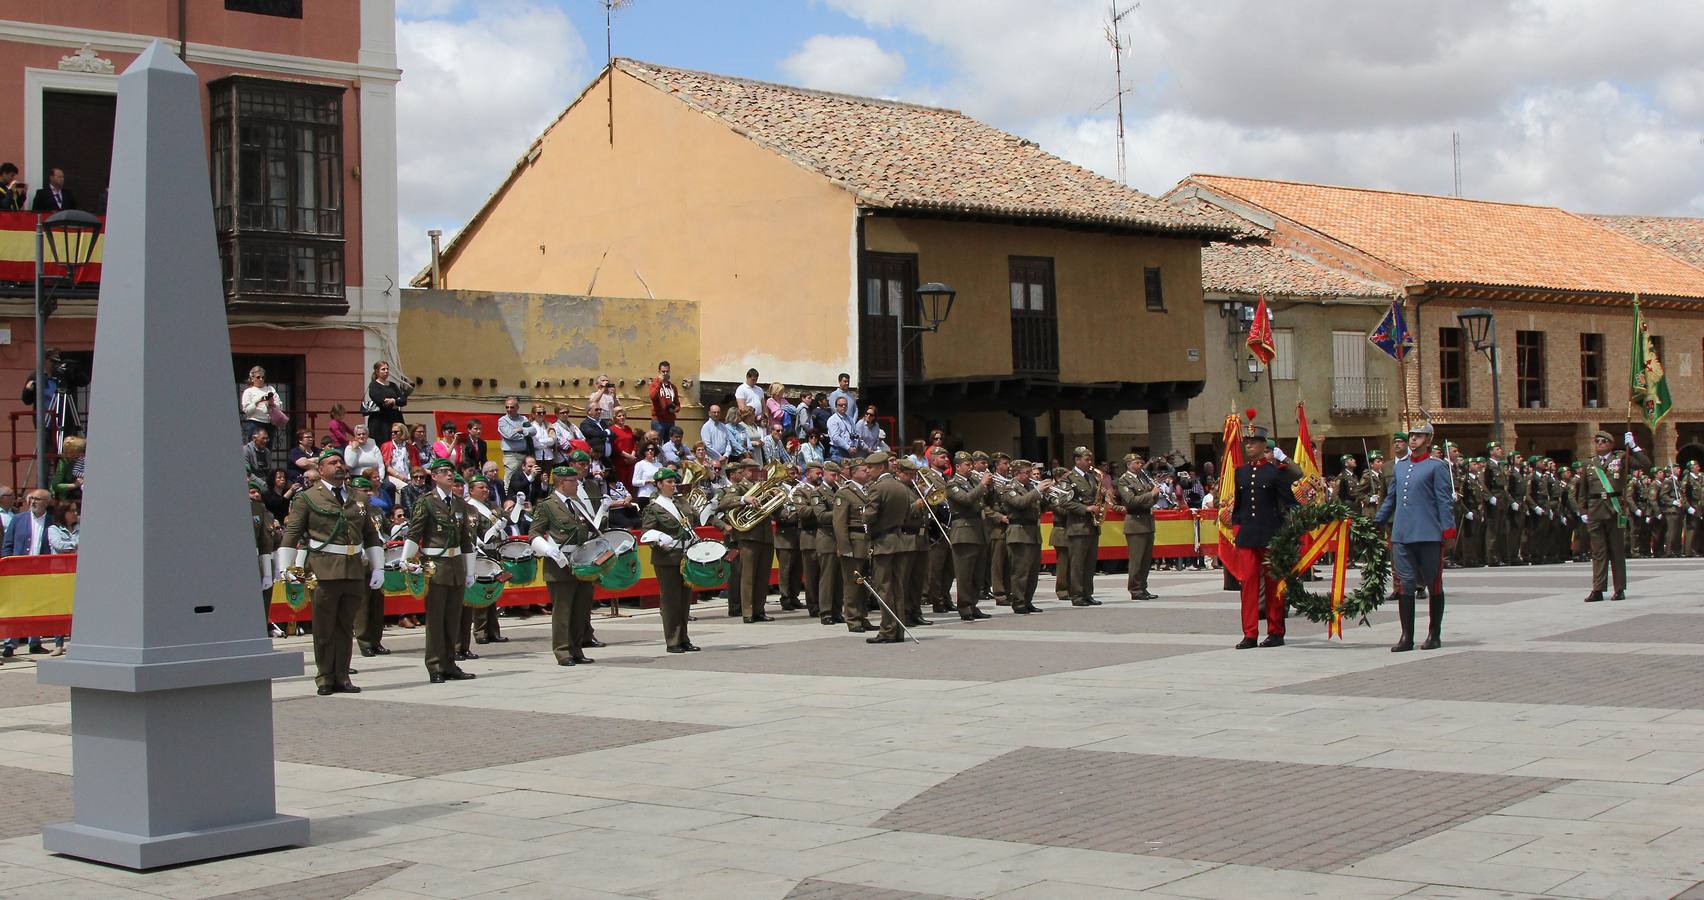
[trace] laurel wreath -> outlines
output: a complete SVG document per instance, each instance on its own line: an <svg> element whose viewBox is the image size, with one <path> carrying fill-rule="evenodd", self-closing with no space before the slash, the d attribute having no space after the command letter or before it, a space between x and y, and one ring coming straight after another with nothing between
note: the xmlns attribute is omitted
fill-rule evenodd
<svg viewBox="0 0 1704 900"><path fill-rule="evenodd" d="M1383 603L1390 567L1386 540L1382 531L1367 517L1354 513L1349 506L1338 502L1293 507L1270 543L1266 563L1273 576L1284 581L1288 605L1311 622L1330 622L1333 612L1329 594L1310 593L1293 569L1300 558L1302 537L1315 529L1337 520L1350 519L1350 561L1360 566L1361 576L1359 586L1346 593L1340 611L1344 621L1355 620L1364 626L1371 625L1367 617Z"/></svg>

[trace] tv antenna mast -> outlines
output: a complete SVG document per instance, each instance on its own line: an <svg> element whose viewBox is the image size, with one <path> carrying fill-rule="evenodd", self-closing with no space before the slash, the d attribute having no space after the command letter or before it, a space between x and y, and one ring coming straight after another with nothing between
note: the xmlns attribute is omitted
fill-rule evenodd
<svg viewBox="0 0 1704 900"><path fill-rule="evenodd" d="M616 10L629 6L633 0L598 0L604 9L606 22L606 76L609 142L612 147L614 140L613 117L613 83L615 74L613 67L613 15Z"/></svg>
<svg viewBox="0 0 1704 900"><path fill-rule="evenodd" d="M1461 172L1461 147L1459 131L1454 131L1452 135L1452 144L1454 179L1454 196L1458 198L1462 197Z"/></svg>
<svg viewBox="0 0 1704 900"><path fill-rule="evenodd" d="M1104 38L1110 46L1115 67L1116 93L1117 150L1116 154L1118 179L1121 184L1127 184L1126 169L1126 154L1123 97L1127 90L1122 79L1122 60L1131 50L1120 29L1123 20L1139 8L1140 3L1131 3L1120 10L1116 0L1110 0L1108 7L1108 18L1103 27Z"/></svg>

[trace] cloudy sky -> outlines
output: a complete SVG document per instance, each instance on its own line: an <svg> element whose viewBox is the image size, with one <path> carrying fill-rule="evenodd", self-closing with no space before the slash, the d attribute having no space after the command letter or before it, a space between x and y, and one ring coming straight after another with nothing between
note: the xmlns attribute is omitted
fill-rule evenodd
<svg viewBox="0 0 1704 900"><path fill-rule="evenodd" d="M1704 62L1694 39L1704 32L1704 3L1586 0L1337 0L1142 0L1123 26L1128 182L1158 194L1192 171L1290 179L1446 194L1453 190L1451 134L1461 133L1463 194L1470 197L1547 204L1591 212L1704 215ZM1103 0L635 0L615 14L615 53L663 64L958 108L1109 176L1116 174L1115 81ZM604 64L602 0L398 0L401 65L401 235L405 276L425 261L427 228L454 233L475 211L539 132Z"/></svg>

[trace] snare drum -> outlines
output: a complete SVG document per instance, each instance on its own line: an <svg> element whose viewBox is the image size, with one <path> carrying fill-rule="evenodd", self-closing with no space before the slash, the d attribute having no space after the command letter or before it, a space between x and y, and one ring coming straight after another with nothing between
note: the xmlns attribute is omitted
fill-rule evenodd
<svg viewBox="0 0 1704 900"><path fill-rule="evenodd" d="M508 571L513 581L518 584L527 584L532 582L536 576L538 563L529 539L525 537L512 537L499 544L496 551L503 568Z"/></svg>
<svg viewBox="0 0 1704 900"><path fill-rule="evenodd" d="M384 559L384 580L383 589L388 592L400 593L408 589L402 567L403 557L402 552L405 541L394 541L386 544Z"/></svg>
<svg viewBox="0 0 1704 900"><path fill-rule="evenodd" d="M466 588L464 594L464 604L471 607L484 607L493 604L506 586L506 582L498 580L505 570L497 560L478 555L468 558L468 564L472 569L475 576L475 583Z"/></svg>
<svg viewBox="0 0 1704 900"><path fill-rule="evenodd" d="M620 531L612 531L601 536L609 541L611 550L615 555L599 579L599 584L607 590L618 591L631 587L639 581L639 563L636 538L630 532Z"/></svg>
<svg viewBox="0 0 1704 900"><path fill-rule="evenodd" d="M703 589L716 588L726 583L730 570L726 559L729 554L727 546L718 540L704 539L695 542L685 550L686 561L682 567L682 579L694 588Z"/></svg>
<svg viewBox="0 0 1704 900"><path fill-rule="evenodd" d="M574 577L583 582L597 582L615 562L616 552L609 539L602 534L588 540L575 549L570 557L570 568Z"/></svg>

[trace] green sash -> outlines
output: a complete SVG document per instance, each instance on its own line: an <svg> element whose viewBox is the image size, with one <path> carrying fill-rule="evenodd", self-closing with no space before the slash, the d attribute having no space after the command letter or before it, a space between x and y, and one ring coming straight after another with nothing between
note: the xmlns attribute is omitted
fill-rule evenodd
<svg viewBox="0 0 1704 900"><path fill-rule="evenodd" d="M1612 509L1617 517L1617 527L1623 528L1627 527L1627 520L1621 509L1619 497L1613 488L1602 465L1594 464L1593 469L1605 494L1609 497Z"/></svg>

